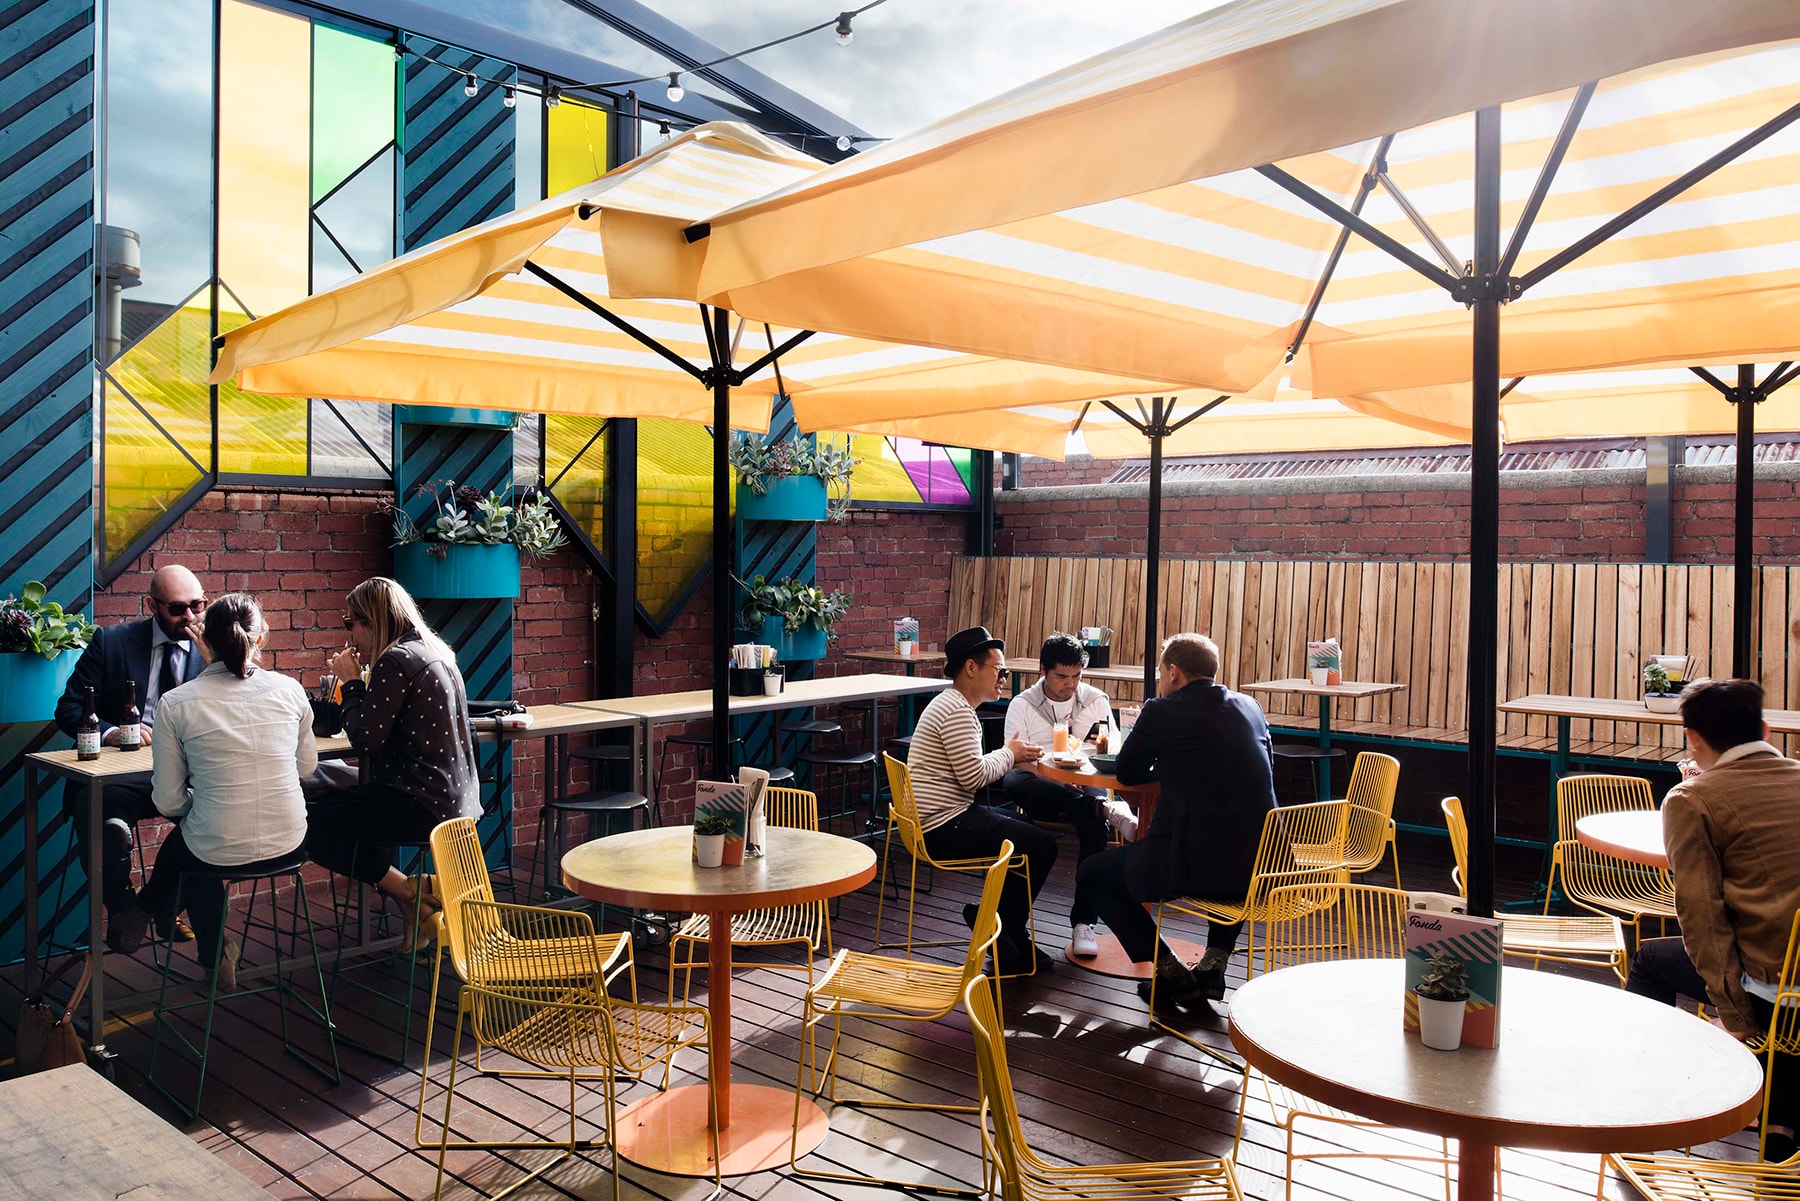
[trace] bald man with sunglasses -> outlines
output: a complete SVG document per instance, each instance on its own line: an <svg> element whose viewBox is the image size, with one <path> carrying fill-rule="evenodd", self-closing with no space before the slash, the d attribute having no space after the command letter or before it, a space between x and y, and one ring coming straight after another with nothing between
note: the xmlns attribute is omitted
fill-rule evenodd
<svg viewBox="0 0 1800 1201"><path fill-rule="evenodd" d="M153 574L145 604L149 616L100 630L82 654L56 710L56 722L64 734L73 737L83 717L86 690L92 687L104 745L116 747L127 701L128 683L135 686L135 697L141 712L144 766L148 771L156 708L163 695L199 675L206 665L199 633L208 600L198 578L186 567L166 564ZM112 940L110 915L125 911L132 892L131 873L138 821L158 817L147 781L114 781L104 785L101 860L102 894L109 916L109 944ZM73 823L80 861L92 871L84 789L66 789L64 808ZM183 941L193 936L174 913L157 916L158 933Z"/></svg>

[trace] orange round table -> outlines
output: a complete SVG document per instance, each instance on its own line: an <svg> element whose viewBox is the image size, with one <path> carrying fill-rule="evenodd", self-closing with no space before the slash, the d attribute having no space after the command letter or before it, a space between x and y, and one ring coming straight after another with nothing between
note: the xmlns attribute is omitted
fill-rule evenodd
<svg viewBox="0 0 1800 1201"><path fill-rule="evenodd" d="M1459 1201L1493 1201L1496 1145L1578 1152L1646 1152L1705 1143L1740 1129L1758 1114L1762 1090L1762 1065L1742 1044L1704 1020L1620 989L1522 968L1503 968L1499 1044L1495 1049L1431 1050L1403 1030L1404 967L1401 959L1366 959L1302 964L1256 976L1234 991L1231 1003L1231 1042L1252 1066L1307 1097L1378 1122L1459 1140Z"/></svg>
<svg viewBox="0 0 1800 1201"><path fill-rule="evenodd" d="M1042 778L1079 787L1101 788L1113 791L1137 810L1140 833L1148 827L1160 794L1160 785L1154 782L1137 785L1124 785L1113 775L1098 772L1087 761L1079 768L1060 767L1045 758L1036 765ZM1091 957L1076 957L1069 946L1065 948L1064 959L1076 967L1110 977L1128 979L1148 979L1154 970L1151 963L1133 963L1111 931L1098 935L1098 953ZM1182 962L1196 962L1204 953L1204 946L1188 940L1165 935L1163 940Z"/></svg>
<svg viewBox="0 0 1800 1201"><path fill-rule="evenodd" d="M641 829L593 841L569 851L562 860L562 882L579 895L608 904L661 911L706 913L709 919L708 959L709 1059L712 1087L717 1099L720 1170L730 1176L762 1171L787 1162L796 1099L790 1090L748 1085L733 1091L730 1075L732 948L731 915L754 909L803 903L852 892L874 877L875 853L863 843L825 833L776 827L767 829L766 855L735 867L701 868L692 862L691 826ZM678 1175L711 1177L713 1170L707 1087L688 1086L660 1092L623 1110L613 1136L618 1154L651 1170ZM809 1103L801 1108L800 1156L821 1144L828 1129L824 1111Z"/></svg>
<svg viewBox="0 0 1800 1201"><path fill-rule="evenodd" d="M1665 845L1660 810L1637 810L1594 814L1579 819L1576 826L1577 838L1581 844L1632 863L1666 869L1670 866Z"/></svg>

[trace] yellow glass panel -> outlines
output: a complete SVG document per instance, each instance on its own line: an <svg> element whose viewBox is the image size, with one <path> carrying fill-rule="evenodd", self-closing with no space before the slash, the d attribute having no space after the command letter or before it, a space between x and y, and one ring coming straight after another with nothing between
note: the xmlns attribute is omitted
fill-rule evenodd
<svg viewBox="0 0 1800 1201"><path fill-rule="evenodd" d="M552 196L597 179L607 171L607 128L608 114L605 110L566 99L556 107L548 109L547 193Z"/></svg>
<svg viewBox="0 0 1800 1201"><path fill-rule="evenodd" d="M657 622L667 621L676 602L711 557L712 434L702 425L663 419L638 420L639 457L637 549L638 553L638 599Z"/></svg>
<svg viewBox="0 0 1800 1201"><path fill-rule="evenodd" d="M175 310L108 368L115 380L133 396L150 416L197 461L205 466L210 460L211 430L209 393L204 382L210 370L210 319L205 290L186 306Z"/></svg>
<svg viewBox="0 0 1800 1201"><path fill-rule="evenodd" d="M241 391L233 381L219 384L219 470L223 473L252 473L278 475L303 475L308 472L307 451L309 402L305 398L277 397ZM220 314L220 331L225 333L247 322L244 316L227 311Z"/></svg>
<svg viewBox="0 0 1800 1201"><path fill-rule="evenodd" d="M210 456L209 394L204 381L209 369L208 343L210 324L208 307L192 305L176 310L108 368L111 379L104 384L104 534L107 563L111 563L201 478Z"/></svg>
<svg viewBox="0 0 1800 1201"><path fill-rule="evenodd" d="M221 293L221 308L237 308L239 300L254 316L265 316L308 295L310 190L310 134L311 22L235 0L221 0L220 41L218 273L237 298Z"/></svg>
<svg viewBox="0 0 1800 1201"><path fill-rule="evenodd" d="M849 435L853 453L860 460L853 471L851 479L851 499L855 501L918 503L921 496L905 467L886 438L878 435ZM821 443L829 441L840 444L845 434L819 433Z"/></svg>
<svg viewBox="0 0 1800 1201"><path fill-rule="evenodd" d="M597 548L605 545L603 524L606 439L601 433L606 422L594 418L547 415L544 424L544 470L550 491L581 527Z"/></svg>

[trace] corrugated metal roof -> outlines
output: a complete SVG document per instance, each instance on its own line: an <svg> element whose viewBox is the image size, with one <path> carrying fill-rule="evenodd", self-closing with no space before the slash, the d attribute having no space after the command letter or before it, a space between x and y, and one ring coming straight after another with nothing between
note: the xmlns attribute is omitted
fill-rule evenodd
<svg viewBox="0 0 1800 1201"><path fill-rule="evenodd" d="M1418 476L1468 473L1471 456L1466 448L1257 456L1253 458L1190 458L1165 461L1164 481L1237 480L1315 478L1379 475ZM1501 454L1501 471L1554 471L1596 469L1644 469L1648 458L1642 440L1519 445ZM1736 442L1716 438L1685 443L1684 466L1730 466L1736 464ZM1757 441L1754 458L1758 464L1800 462L1800 438L1784 435ZM1122 465L1107 481L1111 483L1144 482L1148 477L1148 461L1136 460Z"/></svg>

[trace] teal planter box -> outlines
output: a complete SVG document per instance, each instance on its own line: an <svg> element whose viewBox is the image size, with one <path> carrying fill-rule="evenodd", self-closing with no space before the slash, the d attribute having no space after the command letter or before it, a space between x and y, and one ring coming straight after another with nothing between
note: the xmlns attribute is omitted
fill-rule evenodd
<svg viewBox="0 0 1800 1201"><path fill-rule="evenodd" d="M737 516L742 521L825 521L827 514L827 493L825 481L816 475L782 477L769 483L765 494L760 496L740 482L737 492Z"/></svg>
<svg viewBox="0 0 1800 1201"><path fill-rule="evenodd" d="M52 660L35 653L0 653L0 723L39 723L53 720L56 706L83 651L76 649L65 649Z"/></svg>
<svg viewBox="0 0 1800 1201"><path fill-rule="evenodd" d="M776 616L764 619L759 641L775 648L777 659L782 662L789 662L821 659L826 655L827 639L824 630L813 627L804 626L792 634L787 633L784 619Z"/></svg>
<svg viewBox="0 0 1800 1201"><path fill-rule="evenodd" d="M508 429L516 428L520 417L519 412L422 405L395 406L394 417L397 422L424 424L494 427Z"/></svg>
<svg viewBox="0 0 1800 1201"><path fill-rule="evenodd" d="M505 599L518 597L521 586L519 551L514 544L474 545L415 542L395 548L395 578L416 598L439 599ZM430 554L431 549L443 550L447 553L441 559Z"/></svg>

